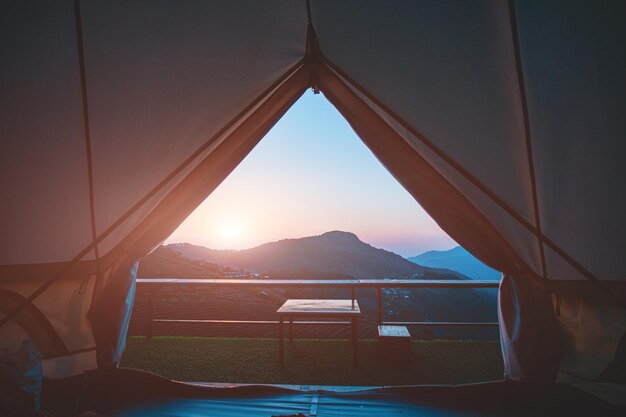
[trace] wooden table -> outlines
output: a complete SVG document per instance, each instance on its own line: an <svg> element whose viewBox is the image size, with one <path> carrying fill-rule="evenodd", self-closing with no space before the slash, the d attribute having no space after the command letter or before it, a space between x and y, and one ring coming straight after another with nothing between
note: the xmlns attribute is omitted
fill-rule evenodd
<svg viewBox="0 0 626 417"><path fill-rule="evenodd" d="M283 329L284 320L289 320L289 338L290 344L293 343L293 321L294 317L312 318L349 318L351 323L352 331L353 358L356 365L358 358L357 344L358 336L357 320L361 313L357 300L345 299L338 300L324 299L319 300L313 299L288 299L277 311L279 322L279 363L284 364Z"/></svg>

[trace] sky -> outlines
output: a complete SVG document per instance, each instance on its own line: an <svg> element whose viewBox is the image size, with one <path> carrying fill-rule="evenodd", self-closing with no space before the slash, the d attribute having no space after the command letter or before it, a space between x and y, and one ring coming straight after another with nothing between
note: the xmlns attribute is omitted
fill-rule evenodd
<svg viewBox="0 0 626 417"><path fill-rule="evenodd" d="M317 235L334 230L348 231L356 234L361 240L374 246L392 251L404 256L414 256L429 250L445 250L457 246L388 172L365 146L338 112L322 95L307 91L226 179L180 226L165 243L187 242L215 249L245 249L271 241Z"/></svg>

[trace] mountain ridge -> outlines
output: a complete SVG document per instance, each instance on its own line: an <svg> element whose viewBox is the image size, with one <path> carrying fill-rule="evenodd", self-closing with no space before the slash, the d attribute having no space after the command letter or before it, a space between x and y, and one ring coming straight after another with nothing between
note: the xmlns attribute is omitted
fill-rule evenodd
<svg viewBox="0 0 626 417"><path fill-rule="evenodd" d="M410 261L423 266L438 268L445 268L457 271L473 279L490 279L499 280L501 276L500 272L493 269L483 263L461 246L457 246L451 249L443 251L433 250L425 252L419 255L406 258Z"/></svg>
<svg viewBox="0 0 626 417"><path fill-rule="evenodd" d="M240 268L258 273L272 275L272 277L314 277L319 276L328 278L404 278L439 279L470 279L460 273L447 269L427 267L413 263L397 254L384 249L376 248L360 240L354 233L335 230L318 235L292 239L283 239L278 241L265 243L249 249L239 250L217 250L186 243L177 243L166 246L171 249L191 259L232 267Z"/></svg>

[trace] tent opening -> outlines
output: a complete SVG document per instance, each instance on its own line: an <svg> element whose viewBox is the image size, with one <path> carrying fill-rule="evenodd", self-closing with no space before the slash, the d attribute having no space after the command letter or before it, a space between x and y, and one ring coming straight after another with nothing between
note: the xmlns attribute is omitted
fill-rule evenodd
<svg viewBox="0 0 626 417"><path fill-rule="evenodd" d="M138 286L126 352L120 365L148 370L176 380L230 383L375 386L480 382L501 379L502 369L497 326L496 287L501 274L481 263L446 234L388 172L356 136L346 121L323 96L308 90L210 196L156 250L142 259L138 271ZM277 311L287 299L311 299L334 300L350 297L350 288L332 288L334 282L347 279L366 280L370 279L493 281L492 289L381 287L382 312L378 313L376 288L357 288L355 298L362 312L359 321L359 366L353 367L346 341L350 328L333 323L297 323L294 329L295 349L281 366L277 359ZM396 361L378 340L378 319L390 326L406 329L410 336L409 349ZM247 287L194 284L193 279L270 280L310 280L320 286L266 286ZM164 283L174 279L188 279L182 284L154 285L158 277Z"/></svg>
<svg viewBox="0 0 626 417"><path fill-rule="evenodd" d="M357 364L366 357L362 334L368 324L382 336L406 346L405 333L380 330L384 325L411 327L415 322L395 320L388 299L411 302L410 289L419 282L422 295L445 290L488 291L497 281L425 279L438 267L407 263L419 276L398 280L338 278L333 268L323 280L293 279L291 269L257 272L249 266L193 263L205 273L230 274L228 278L191 280L192 294L175 291L160 278L137 278L138 260L158 246L212 193L308 89L323 93L376 158L449 236L483 262L503 273L498 290L498 321L504 380L485 389L474 408L508 414L553 415L592 410L585 415L609 415L602 404L582 395L580 389L624 399L625 294L626 244L623 152L626 63L624 49L626 7L620 2L447 2L435 1L395 2L392 8L375 1L279 0L272 2L103 2L68 0L40 4L32 1L6 2L0 14L0 123L3 133L0 166L2 240L0 244L0 349L12 365L32 365L40 378L32 380L33 393L44 392L64 410L109 410L109 414L168 393L211 395L217 392L120 368L136 292L148 287L148 340L171 318L150 316L168 285L169 300L179 302L223 281L243 289L244 275L253 273L250 298L278 302L278 363L296 363L306 335L294 329L295 343L284 347L281 321L302 321L293 314L344 314L336 329L349 323L351 345L325 346ZM403 252L398 242L383 242L379 236L334 227L302 233L342 248L341 262L352 267L366 264L343 249L359 242ZM442 388L438 403L466 409L467 399L483 387ZM343 299L318 312L300 302L299 288L323 301L330 299L329 291L344 291ZM234 246L247 230L240 219L222 219L220 235ZM9 377L13 391L0 400L12 402L19 391L36 410L40 400L19 387L26 370ZM431 400L434 389L420 387L394 393L377 391L370 403L388 394ZM143 381L162 390L127 390ZM328 398L311 397L310 415ZM256 343L244 350L253 369ZM193 317L181 317L176 325L201 324ZM357 214L379 206L364 199ZM257 324L276 326L247 309ZM329 260L331 253L311 248L308 252ZM351 183L334 200L359 190ZM428 316L418 325L443 326ZM535 406L537 397L546 398L549 405ZM527 413L510 410L528 403ZM419 358L409 366L427 366ZM345 216L357 223L353 210ZM366 191L373 196L375 180ZM218 319L201 319L212 326ZM274 292L289 283L283 294Z"/></svg>

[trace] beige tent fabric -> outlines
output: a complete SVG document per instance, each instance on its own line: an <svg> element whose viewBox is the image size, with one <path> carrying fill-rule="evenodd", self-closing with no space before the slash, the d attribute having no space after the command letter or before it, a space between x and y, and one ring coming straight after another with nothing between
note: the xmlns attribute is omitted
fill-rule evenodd
<svg viewBox="0 0 626 417"><path fill-rule="evenodd" d="M310 83L310 72L301 64L297 64L281 82L264 97L260 97L244 116L242 120L237 120L234 127L219 141L219 145L209 148L210 152L191 174L182 180L177 186L126 239L118 248L103 258L100 267L102 271L98 286L94 289L92 280L90 286L83 288L82 293L90 295L95 291L96 298L95 311L94 330L99 343L98 363L102 366L114 365L121 358L110 355L122 353L114 350L126 333L118 334L119 327L114 324L120 319L112 301L124 297L124 291L113 289L128 282L127 261L136 259L147 253L174 229L232 170L250 151L293 103L298 99ZM35 304L52 303L51 310L43 310L50 315L60 314L77 319L81 317L86 321L90 303L83 304L81 309L70 312L58 304L58 297L50 297L66 288L62 283L67 282L67 278L56 283L42 296L35 300ZM70 336L74 338L88 338L90 347L95 347L91 326L81 329L75 328ZM62 375L58 365L49 365L51 376ZM35 281L29 284L31 289L22 291L27 296L40 282ZM47 279L46 273L54 270L55 265L48 268L42 268L41 276ZM71 373L85 371L81 366L68 369ZM56 364L67 362L68 358L56 360ZM74 269L80 270L84 264L78 264ZM91 262L92 269L97 266Z"/></svg>
<svg viewBox="0 0 626 417"><path fill-rule="evenodd" d="M529 269L487 219L460 193L447 181L402 138L392 129L342 82L339 77L326 67L318 71L318 85L329 100L339 110L362 140L388 170L434 219L440 225L458 242L499 270L514 273L525 272Z"/></svg>
<svg viewBox="0 0 626 417"><path fill-rule="evenodd" d="M515 247L516 251L538 275L542 273L537 239L522 228L456 170L427 149L413 133L402 127L400 120L434 144L528 221L534 224L533 202L525 139L522 109L518 85L508 3L499 1L471 2L441 1L399 1L392 7L379 9L375 1L355 1L335 2L322 0L312 3L312 13L322 52L330 62L371 95L388 107L398 119L388 123L403 133L403 137L442 175L463 193ZM376 110L382 118L387 110Z"/></svg>
<svg viewBox="0 0 626 417"><path fill-rule="evenodd" d="M534 277L521 274L512 276L504 274L501 281L498 296L498 315L500 326L500 336L505 376L509 380L519 382L542 383L550 383L555 381L560 365L564 345L554 310L551 295L547 288L545 280L539 280Z"/></svg>
<svg viewBox="0 0 626 417"><path fill-rule="evenodd" d="M558 307L557 318L560 323L565 348L560 370L559 379L564 381L589 380L594 380L600 377L614 357L618 344L626 331L626 316L622 308L613 303L592 283L585 281L559 281L551 283L552 288L558 293ZM609 282L611 291L626 297L626 284L619 282Z"/></svg>
<svg viewBox="0 0 626 417"><path fill-rule="evenodd" d="M478 212L488 220L509 244L512 248L516 248L516 252L522 262L529 266L534 265L535 273L540 274L540 252L536 243L537 239L535 235L521 224L511 222L511 215L486 195L470 181L457 171L422 142L415 134L408 130L396 119L349 81L343 78L340 74L336 74L349 89L373 111L391 128L418 154L432 166L441 176L451 186L468 199ZM494 261L495 256L481 258L481 253L473 253L486 264ZM333 71L339 70L332 63L327 62ZM441 171L435 167L444 166L448 168ZM507 228L498 227L503 223L507 223ZM503 270L501 265L495 269Z"/></svg>
<svg viewBox="0 0 626 417"><path fill-rule="evenodd" d="M279 85L250 110L243 120L239 120L236 127L224 137L211 153L160 202L145 220L138 225L109 257L115 260L115 266L105 279L101 280L92 309L95 336L98 341L98 362L101 367L113 366L119 363L123 349L128 317L119 314L125 308L111 308L110 299L120 300L124 298L129 290L129 281L134 281L133 277L128 276L129 263L145 255L173 231L228 175L254 147L286 111L302 94L310 83L310 73L308 68L299 64Z"/></svg>
<svg viewBox="0 0 626 417"><path fill-rule="evenodd" d="M310 82L310 70L303 65L299 65L282 83L247 114L238 124L187 177L182 180L177 186L151 213L120 245L120 250L135 257L142 256L151 250L166 237L222 182L305 91Z"/></svg>
<svg viewBox="0 0 626 417"><path fill-rule="evenodd" d="M310 83L315 83L342 113L378 158L448 233L486 263L511 275L506 297L526 291L520 280L543 274L536 219L541 218L542 232L554 245L545 248L548 279L580 279L581 267L600 280L626 280L625 231L626 193L622 193L626 96L625 5L620 2L549 2L422 0L394 2L393 6L373 0L312 0L309 9L324 61L304 56L308 21L306 1L277 0L273 2L152 1L146 2L71 0L44 3L28 0L4 3L0 19L0 123L1 129L0 183L5 203L0 206L0 285L26 297L50 277L58 280L32 304L50 319L51 325L74 355L55 359L48 369L57 377L95 367L94 342L102 337L109 353L99 359L102 367L114 364L123 330L123 312L132 289L131 264L167 236L245 156ZM585 355L596 355L594 330L619 312L600 308L607 298L564 310L560 320L575 341L585 340ZM107 294L116 300L118 325L108 328L95 323L97 339L87 317L93 298ZM546 299L546 282L532 280L530 296L519 304ZM593 326L572 325L578 311L601 311ZM86 90L81 90L77 16L82 30ZM94 218L90 216L88 160L93 164ZM85 141L83 94L88 104L90 142ZM538 216L534 209L532 171L536 173ZM525 326L542 317L519 314ZM574 292L567 306L585 301ZM579 263L578 272L557 248ZM93 248L96 243L103 258L96 263ZM540 306L550 327L547 304ZM529 164L529 148L534 152L534 164ZM612 352L598 352L605 362ZM100 238L93 242L91 224ZM569 365L581 356L570 355Z"/></svg>
<svg viewBox="0 0 626 417"><path fill-rule="evenodd" d="M558 326L554 316L552 302L545 280L539 279L525 264L496 228L453 186L441 175L359 97L329 68L318 70L318 84L326 96L338 109L365 143L389 171L451 237L492 266L505 272L499 294L499 306L500 328L505 369L508 378L516 381L543 383L554 381L559 366L562 349Z"/></svg>
<svg viewBox="0 0 626 417"><path fill-rule="evenodd" d="M0 14L0 161L0 188L4 200L0 207L0 265L32 264L66 261L91 242L87 169L78 62L76 44L73 5L71 1L51 2L45 5L35 2L4 2Z"/></svg>
<svg viewBox="0 0 626 417"><path fill-rule="evenodd" d="M155 218L165 210L155 209L179 183L189 184L188 176L203 160L205 168L197 173L216 174L205 166L219 162L220 178L228 174L233 163L253 146L244 135L255 134L249 121L245 130L236 131L245 148L225 150L205 159L248 118L261 123L260 117L271 117L263 105L285 73L292 75L303 55L306 32L306 4L279 0L272 7L239 3L191 2L175 6L165 0L146 3L80 1L84 42L94 177L97 233L107 235L99 245L103 258L99 264L93 261L93 250L75 258L91 242L87 172L78 60L74 1L61 1L43 5L28 1L5 5L1 14L0 73L3 89L0 115L3 132L0 179L11 203L0 206L0 221L4 232L0 245L0 279L2 286L28 297L44 281L56 277L55 283L33 302L48 317L70 351L88 349L93 350L49 360L50 376L62 377L95 367L94 336L88 317L92 294L104 292L109 281L104 273L97 290L93 287L95 270L109 271L120 280L128 280L128 274L119 270L128 258L119 242L141 237L136 228L153 234L140 247L130 248L135 259L148 252L193 209L188 200L169 225L146 229L146 217ZM297 77L300 93L307 86L301 71ZM211 191L209 187L194 197L198 202ZM211 176L205 179L215 187L221 180ZM66 304L57 301L74 299L80 287L80 299ZM282 112L299 96L295 93L283 107Z"/></svg>
<svg viewBox="0 0 626 417"><path fill-rule="evenodd" d="M139 196L144 195L169 174L196 149L207 141L302 58L306 33L306 8L304 3L289 1L277 1L270 7L264 3L193 1L179 3L157 0L148 3L119 1L108 2L90 1L81 3L84 30L86 67L94 159L94 191L96 199L97 232L101 233L134 204ZM155 205L153 201L139 209L135 219L122 225L99 246L105 254L116 246ZM163 197L175 186L175 182L165 187ZM199 159L187 166L192 169Z"/></svg>
<svg viewBox="0 0 626 417"><path fill-rule="evenodd" d="M28 312L28 308L18 314L17 319L0 328L0 351L7 349L11 351L18 346L25 337L32 338L42 352L44 360L44 375L51 377L61 377L78 374L96 367L96 361L95 342L91 323L87 315L91 304L95 280L95 275L91 273L82 279L68 278L56 282L44 294L33 301L32 305L50 324L53 330L63 343L64 347L61 351L57 349L50 350L50 342L41 340L41 338L28 333L30 329L40 327L42 322L25 324L19 319ZM40 285L40 281L28 280L1 283L2 288L27 297ZM1 311L0 318L4 317L8 310L9 305L4 305ZM34 318L29 321L38 320Z"/></svg>
<svg viewBox="0 0 626 417"><path fill-rule="evenodd" d="M276 0L270 8L264 3L187 1L177 4L164 0L141 2L80 0L84 44L86 89L89 112L93 169L96 233L100 235L158 186L157 194L134 210L132 218L117 225L99 245L101 254L105 254L115 247L176 184L176 180L159 187L164 179L179 167L184 177L201 159L181 164L302 58L306 34L306 3L286 0ZM0 96L0 124L4 138L0 155L0 187L8 193L0 210L0 228L5 232L0 240L0 265L66 262L91 242L88 177L78 56L74 1L64 0L43 4L37 1L6 2L0 15L0 74L3 90ZM94 259L93 251L84 259Z"/></svg>
<svg viewBox="0 0 626 417"><path fill-rule="evenodd" d="M134 303L136 284L136 276L139 264L135 259L127 256L118 256L114 264L104 270L100 270L94 291L94 296L88 311L88 315L92 324L92 328L96 349L96 355L98 368L107 368L116 367L121 360L126 343L126 337Z"/></svg>
<svg viewBox="0 0 626 417"><path fill-rule="evenodd" d="M622 255L626 244L625 222L626 196L624 184L626 169L624 162L626 121L624 114L626 107L626 27L623 23L626 18L626 3L619 1L594 2L590 1L553 1L549 2L515 1L519 24L521 61L525 77L531 133L535 154L540 213L544 226L544 232L576 260L602 280L626 280L626 257ZM551 279L572 279L580 276L555 253L547 251L547 261Z"/></svg>

